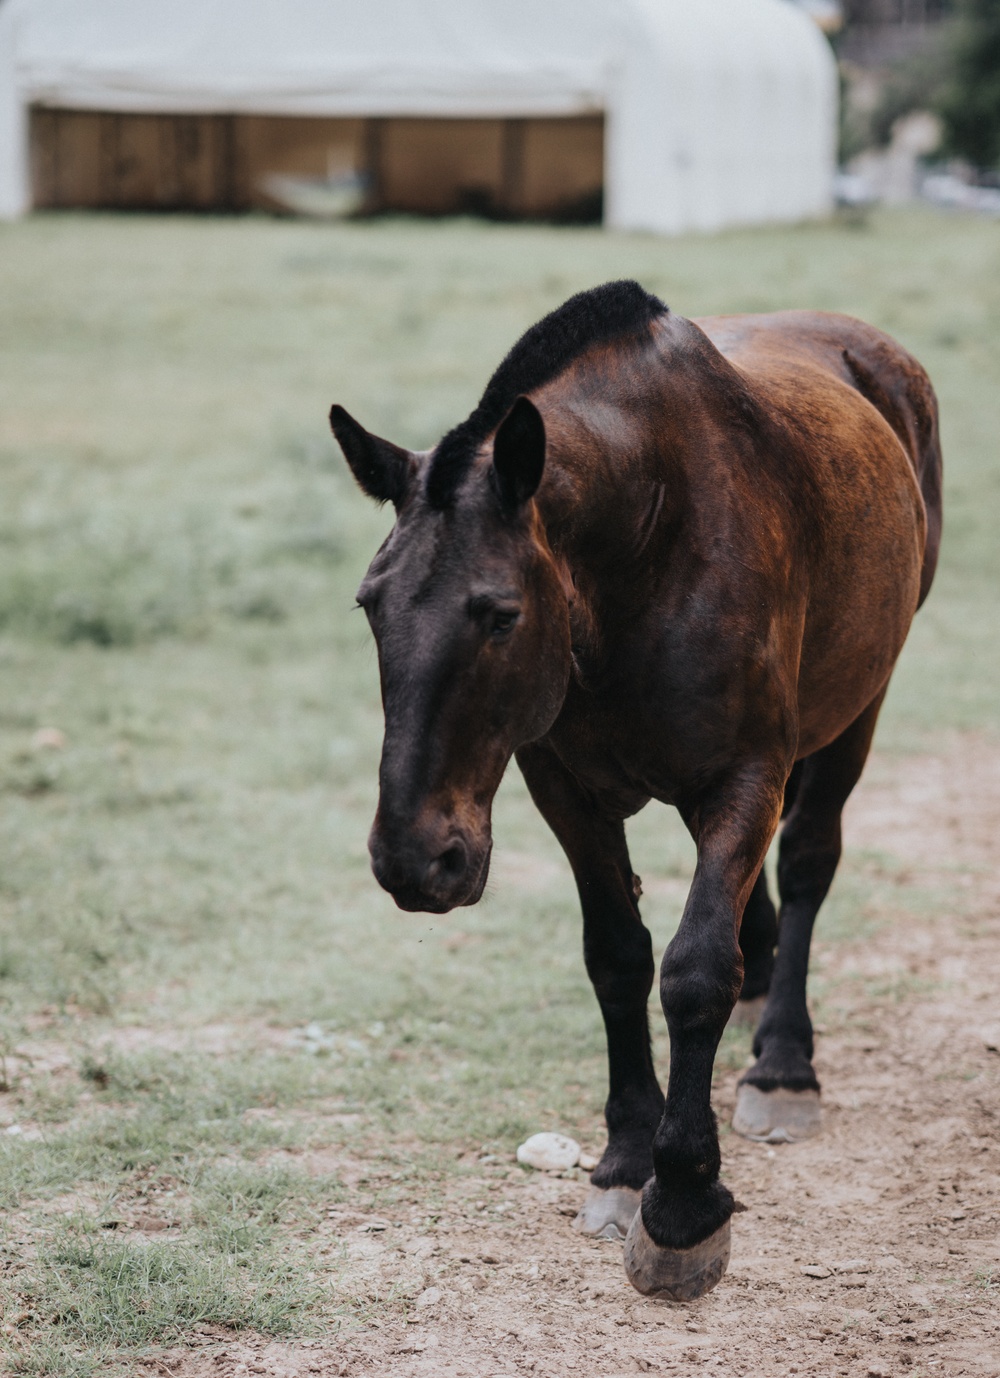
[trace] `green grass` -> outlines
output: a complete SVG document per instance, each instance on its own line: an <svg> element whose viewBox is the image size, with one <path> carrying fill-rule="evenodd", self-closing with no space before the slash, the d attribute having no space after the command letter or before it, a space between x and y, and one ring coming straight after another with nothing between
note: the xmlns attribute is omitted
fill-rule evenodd
<svg viewBox="0 0 1000 1378"><path fill-rule="evenodd" d="M374 806L380 725L376 664L352 593L389 520L356 492L326 432L325 411L337 399L375 430L414 447L430 444L474 405L486 377L522 329L577 288L632 274L686 315L807 305L856 313L894 332L928 366L942 401L948 485L947 533L939 582L906 650L879 730L882 746L913 751L944 729L996 732L1000 365L1000 243L994 223L912 212L877 216L864 229L834 224L669 241L580 230L395 222L337 227L258 220L48 216L0 229L0 1042L3 1115L29 1132L1 1137L5 1316L30 1315L5 1342L21 1372L78 1374L207 1321L288 1334L355 1313L306 1267L318 1211L348 1191L338 1178L277 1174L277 1154L330 1147L361 1164L351 1198L381 1209L428 1211L462 1180L454 1149L514 1145L521 1134L552 1123L592 1137L604 1095L603 1035L580 957L579 921L566 865L512 776L496 804L497 867L486 903L445 918L400 915L369 876L365 840ZM666 810L647 809L630 832L657 948L675 924L692 847ZM859 857L832 896L827 933L850 939L892 910ZM101 1225L139 1192L177 1217L176 1240L140 1242ZM746 1044L732 1037L721 1060L738 1067ZM34 739L42 727L66 734L62 750Z"/></svg>

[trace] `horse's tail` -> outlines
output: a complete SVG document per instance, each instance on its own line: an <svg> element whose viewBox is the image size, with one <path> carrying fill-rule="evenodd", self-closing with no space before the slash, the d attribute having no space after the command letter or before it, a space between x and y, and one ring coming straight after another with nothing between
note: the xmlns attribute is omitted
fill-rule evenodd
<svg viewBox="0 0 1000 1378"><path fill-rule="evenodd" d="M927 523L918 607L924 601L931 586L939 554L942 526L942 462L937 401L930 379L919 362L884 336L885 343L894 345L892 361L882 357L884 345L876 357L862 358L858 349L842 349L843 359L856 389L880 412L899 438L913 466L925 504Z"/></svg>

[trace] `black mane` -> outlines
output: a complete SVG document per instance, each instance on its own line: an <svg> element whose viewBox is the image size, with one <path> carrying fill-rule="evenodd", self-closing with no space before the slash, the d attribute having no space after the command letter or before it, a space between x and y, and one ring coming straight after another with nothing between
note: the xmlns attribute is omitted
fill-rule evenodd
<svg viewBox="0 0 1000 1378"><path fill-rule="evenodd" d="M477 407L466 420L446 434L437 449L426 483L426 497L433 508L448 507L481 442L497 427L517 397L539 387L555 377L589 346L625 336L638 336L652 320L668 311L667 306L632 280L618 280L576 294L530 328L511 349L492 376Z"/></svg>

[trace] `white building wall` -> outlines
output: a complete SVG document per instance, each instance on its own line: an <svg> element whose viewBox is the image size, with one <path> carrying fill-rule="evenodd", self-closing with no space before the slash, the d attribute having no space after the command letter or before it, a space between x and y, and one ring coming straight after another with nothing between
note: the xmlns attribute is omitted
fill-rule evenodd
<svg viewBox="0 0 1000 1378"><path fill-rule="evenodd" d="M0 0L0 220L16 219L28 211L32 202L29 174L27 113L20 88L17 71L17 55L20 24L18 0Z"/></svg>
<svg viewBox="0 0 1000 1378"><path fill-rule="evenodd" d="M831 207L835 155L837 96L836 66L828 44L805 14L784 0L713 0L713 4L689 5L683 0L632 0L638 21L614 80L608 109L606 187L607 220L613 227L671 234L690 229L713 230L729 225L794 220L825 214Z"/></svg>

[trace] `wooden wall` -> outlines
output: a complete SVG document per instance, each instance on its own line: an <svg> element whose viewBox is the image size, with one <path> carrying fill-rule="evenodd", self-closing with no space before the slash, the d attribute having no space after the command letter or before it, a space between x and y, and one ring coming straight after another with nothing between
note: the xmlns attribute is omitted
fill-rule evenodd
<svg viewBox="0 0 1000 1378"><path fill-rule="evenodd" d="M31 115L31 155L34 205L39 208L97 208L228 211L275 208L265 186L269 174L316 177L351 171L364 172L370 184L369 209L441 214L469 211L507 217L598 218L603 177L603 118L599 116L525 119L338 119L229 115L147 115L36 108Z"/></svg>

